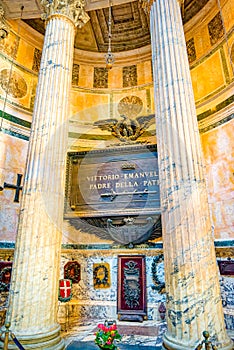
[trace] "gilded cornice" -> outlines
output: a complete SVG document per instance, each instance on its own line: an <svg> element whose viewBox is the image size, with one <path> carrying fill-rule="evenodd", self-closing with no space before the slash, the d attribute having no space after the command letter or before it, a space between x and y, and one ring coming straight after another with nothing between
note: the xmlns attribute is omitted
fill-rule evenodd
<svg viewBox="0 0 234 350"><path fill-rule="evenodd" d="M84 8L86 4L86 1L84 0L41 0L41 4L44 11L45 12L41 15L43 20L47 20L52 16L65 16L69 18L74 24L76 26L80 28L86 23L88 22L89 18L88 14L85 12Z"/></svg>

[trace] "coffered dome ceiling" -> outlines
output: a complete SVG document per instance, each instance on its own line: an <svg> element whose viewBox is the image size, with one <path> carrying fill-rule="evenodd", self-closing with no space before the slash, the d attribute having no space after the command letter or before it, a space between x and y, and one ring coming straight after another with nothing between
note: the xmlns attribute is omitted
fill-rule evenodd
<svg viewBox="0 0 234 350"><path fill-rule="evenodd" d="M136 49L150 44L149 18L142 9L139 1L134 1L132 2L128 2L118 5L112 6L112 40L111 47L113 52L118 52ZM90 20L82 29L78 29L75 40L75 48L87 51L100 52L106 52L108 48L108 16L109 12L108 8L96 9L88 12ZM183 20L184 24L190 20L194 16L207 4L209 0L185 0L184 7ZM38 18L26 19L23 21L43 35L45 32L44 22Z"/></svg>

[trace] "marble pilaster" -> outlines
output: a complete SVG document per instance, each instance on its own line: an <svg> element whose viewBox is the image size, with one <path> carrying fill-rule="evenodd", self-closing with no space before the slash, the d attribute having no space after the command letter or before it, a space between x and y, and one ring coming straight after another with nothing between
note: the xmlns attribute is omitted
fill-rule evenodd
<svg viewBox="0 0 234 350"><path fill-rule="evenodd" d="M156 126L159 161L160 185L164 250L165 275L167 299L167 321L168 329L163 338L163 349L193 350L202 338L202 331L208 330L214 342L218 345L218 349L232 349L232 343L226 334L219 285L218 275L206 187L205 170L203 164L199 133L197 124L196 113L180 9L181 1L173 0L143 1L150 6L150 16L152 55L154 79Z"/></svg>
<svg viewBox="0 0 234 350"><path fill-rule="evenodd" d="M68 102L71 84L74 44L75 26L80 26L89 19L84 11L84 0L72 1L67 0L61 1L42 0L41 3L45 13L43 17L47 22L36 96L33 117L22 197L18 230L15 250L10 297L10 304L7 315L6 321L11 323L11 329L26 349L32 348L43 349L64 349L64 344L60 336L60 327L57 321L59 269L64 199L64 179L67 139Z"/></svg>

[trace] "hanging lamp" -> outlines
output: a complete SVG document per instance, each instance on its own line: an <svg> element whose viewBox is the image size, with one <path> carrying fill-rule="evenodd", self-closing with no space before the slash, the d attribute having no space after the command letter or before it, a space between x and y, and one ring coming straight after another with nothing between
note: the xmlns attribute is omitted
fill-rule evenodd
<svg viewBox="0 0 234 350"><path fill-rule="evenodd" d="M111 40L112 36L111 27L112 23L111 8L111 3L109 0L109 10L108 27L108 50L106 56L105 54L106 67L107 69L111 69L113 65L114 61L114 56L111 51Z"/></svg>

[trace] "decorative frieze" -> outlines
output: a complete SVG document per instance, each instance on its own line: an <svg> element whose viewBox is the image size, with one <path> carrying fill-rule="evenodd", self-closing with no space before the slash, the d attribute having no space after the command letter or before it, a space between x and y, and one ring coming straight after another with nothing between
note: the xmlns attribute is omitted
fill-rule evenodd
<svg viewBox="0 0 234 350"><path fill-rule="evenodd" d="M36 71L34 72L39 72L40 66L41 61L42 51L36 48L35 47L33 61L32 70Z"/></svg>
<svg viewBox="0 0 234 350"><path fill-rule="evenodd" d="M86 4L86 0L56 0L58 1L52 0L41 0L41 4L44 10L44 14L43 12L42 17L43 20L47 20L50 16L57 14L58 15L62 15L66 16L72 20L75 25L79 28L81 28L84 24L88 22L89 18L89 17L85 11L84 8Z"/></svg>
<svg viewBox="0 0 234 350"><path fill-rule="evenodd" d="M189 63L191 63L196 60L196 51L194 42L194 38L189 39L186 43L188 57Z"/></svg>
<svg viewBox="0 0 234 350"><path fill-rule="evenodd" d="M137 86L137 67L136 65L132 65L132 66L123 67L123 87L128 87Z"/></svg>
<svg viewBox="0 0 234 350"><path fill-rule="evenodd" d="M77 64L73 64L72 75L72 85L78 86L79 80L79 72L80 66Z"/></svg>
<svg viewBox="0 0 234 350"><path fill-rule="evenodd" d="M93 87L96 88L108 88L108 70L106 68L98 67L94 67L94 74Z"/></svg>
<svg viewBox="0 0 234 350"><path fill-rule="evenodd" d="M213 45L217 43L219 39L221 39L222 38L224 34L224 30L223 26L222 19L220 12L209 22L208 27L209 33L211 45Z"/></svg>

